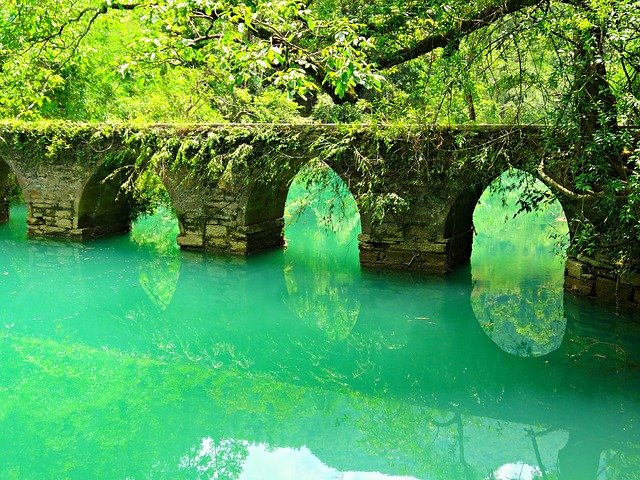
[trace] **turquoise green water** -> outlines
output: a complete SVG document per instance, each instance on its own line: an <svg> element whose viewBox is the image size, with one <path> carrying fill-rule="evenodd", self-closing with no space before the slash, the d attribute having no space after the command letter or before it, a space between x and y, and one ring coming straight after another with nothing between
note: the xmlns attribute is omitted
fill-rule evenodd
<svg viewBox="0 0 640 480"><path fill-rule="evenodd" d="M130 235L79 244L25 240L25 207L13 208L11 222L0 227L0 479L343 479L347 480L418 479L636 479L640 470L640 320L562 296L562 261L549 253L548 228L563 230L555 212L511 224L500 234L504 210L485 197L475 215L477 233L471 265L443 279L360 271L357 256L357 218L342 220L338 236L317 227L324 218L307 209L287 229L288 249L240 260L178 251L174 246L175 226L169 213L139 220ZM289 211L299 203L294 191Z"/></svg>

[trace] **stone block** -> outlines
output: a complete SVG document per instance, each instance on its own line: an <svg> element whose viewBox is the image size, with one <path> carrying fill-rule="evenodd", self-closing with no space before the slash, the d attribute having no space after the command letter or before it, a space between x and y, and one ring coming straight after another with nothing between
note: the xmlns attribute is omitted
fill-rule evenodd
<svg viewBox="0 0 640 480"><path fill-rule="evenodd" d="M274 221L269 221L265 222L262 222L250 225L239 227L239 230L243 232L244 234L249 235L258 234L265 231L269 231L273 230L276 226Z"/></svg>
<svg viewBox="0 0 640 480"><path fill-rule="evenodd" d="M73 227L71 220L67 219L63 219L57 218L54 223L56 227L60 227L66 229L72 229Z"/></svg>
<svg viewBox="0 0 640 480"><path fill-rule="evenodd" d="M57 206L57 204L56 203L52 203L48 201L32 201L31 204L32 208L40 209L44 210L52 208Z"/></svg>
<svg viewBox="0 0 640 480"><path fill-rule="evenodd" d="M606 268L594 267L591 270L594 275L599 278L605 278L614 281L614 283L617 278L617 274L614 269L610 268Z"/></svg>
<svg viewBox="0 0 640 480"><path fill-rule="evenodd" d="M206 205L211 211L219 212L224 211L236 212L240 208L236 202L232 200L233 201L219 201L207 202Z"/></svg>
<svg viewBox="0 0 640 480"><path fill-rule="evenodd" d="M180 247L191 248L203 248L203 240L202 235L198 234L193 234L188 233L177 236L177 242Z"/></svg>
<svg viewBox="0 0 640 480"><path fill-rule="evenodd" d="M27 218L27 224L31 226L43 225L45 223L45 219L44 218L39 216L32 215Z"/></svg>
<svg viewBox="0 0 640 480"><path fill-rule="evenodd" d="M592 266L610 270L613 269L614 266L608 262L602 259L597 259L585 256L586 255L579 254L577 256L577 260Z"/></svg>
<svg viewBox="0 0 640 480"><path fill-rule="evenodd" d="M205 229L205 235L208 237L212 237L223 238L227 236L227 227L223 225L207 225Z"/></svg>
<svg viewBox="0 0 640 480"><path fill-rule="evenodd" d="M214 250L219 251L226 250L228 246L229 242L226 237L207 237L205 248L209 249L210 248Z"/></svg>
<svg viewBox="0 0 640 480"><path fill-rule="evenodd" d="M404 236L402 231L400 227L394 224L381 224L383 225L378 225L373 228L371 233L371 237L377 241L392 242L397 242L403 240Z"/></svg>
<svg viewBox="0 0 640 480"><path fill-rule="evenodd" d="M621 281L624 283L636 288L640 288L640 273L636 272L631 272L629 273L623 274L621 277Z"/></svg>
<svg viewBox="0 0 640 480"><path fill-rule="evenodd" d="M40 225L37 229L39 235L44 236L60 236L60 234L67 233L68 229L55 226L47 225Z"/></svg>
<svg viewBox="0 0 640 480"><path fill-rule="evenodd" d="M616 300L625 301L630 301L633 290L631 286L623 284L607 278L597 277L595 283L595 294L597 298L607 302L615 302Z"/></svg>
<svg viewBox="0 0 640 480"><path fill-rule="evenodd" d="M588 268L584 263L579 261L575 259L567 258L565 266L566 270L566 274L571 277L577 278L581 278L583 275L588 273Z"/></svg>
<svg viewBox="0 0 640 480"><path fill-rule="evenodd" d="M417 240L422 242L437 239L438 235L433 226L428 226L412 225L407 228L407 236L410 238L414 238Z"/></svg>
<svg viewBox="0 0 640 480"><path fill-rule="evenodd" d="M185 216L181 217L181 224L183 229L190 231L199 231L202 227L202 223L201 219L197 218L193 218Z"/></svg>
<svg viewBox="0 0 640 480"><path fill-rule="evenodd" d="M66 209L56 210L54 216L57 218L67 219L71 219L73 215L72 212Z"/></svg>
<svg viewBox="0 0 640 480"><path fill-rule="evenodd" d="M595 288L595 280L581 279L568 276L565 279L565 289L577 295L582 296L593 296Z"/></svg>
<svg viewBox="0 0 640 480"><path fill-rule="evenodd" d="M435 253L445 254L447 251L449 245L447 243L433 242L428 243L420 243L416 245L416 249L422 252Z"/></svg>
<svg viewBox="0 0 640 480"><path fill-rule="evenodd" d="M444 274L447 269L447 260L446 255L438 253L426 252L418 252L407 250L393 250L387 249L381 257L380 264L380 268L389 268L401 270L405 270L420 271L430 273Z"/></svg>
<svg viewBox="0 0 640 480"><path fill-rule="evenodd" d="M229 253L235 254L238 255L243 255L247 254L247 243L245 242L240 242L234 241L229 244Z"/></svg>
<svg viewBox="0 0 640 480"><path fill-rule="evenodd" d="M210 213L207 216L207 221L214 223L233 223L237 222L237 218L238 216L236 211L232 210L216 210L208 212Z"/></svg>
<svg viewBox="0 0 640 480"><path fill-rule="evenodd" d="M365 249L367 250L360 249L359 258L360 256L360 261L361 265L371 267L377 267L380 261L380 251L376 249Z"/></svg>

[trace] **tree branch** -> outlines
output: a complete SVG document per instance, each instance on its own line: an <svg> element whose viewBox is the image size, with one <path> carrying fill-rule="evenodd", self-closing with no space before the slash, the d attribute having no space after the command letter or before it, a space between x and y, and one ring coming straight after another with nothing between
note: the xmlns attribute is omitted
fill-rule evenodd
<svg viewBox="0 0 640 480"><path fill-rule="evenodd" d="M326 72L324 68L309 58L309 66L300 65L306 74L313 79L316 84L326 93L329 95L336 104L355 103L359 98L356 92L348 90L343 97L338 96L332 86L325 82ZM308 53L304 48L286 40L285 36L272 26L262 22L254 22L251 29L257 37L263 40L272 42L276 44L283 45L299 53L307 54Z"/></svg>
<svg viewBox="0 0 640 480"><path fill-rule="evenodd" d="M587 194L580 194L568 189L562 185L546 173L544 169L544 159L542 159L537 168L537 172L541 179L550 187L558 191L568 197L577 200L584 200L596 198L603 195L594 192L590 192Z"/></svg>
<svg viewBox="0 0 640 480"><path fill-rule="evenodd" d="M474 17L459 21L456 26L445 32L428 36L411 47L404 48L390 54L382 57L377 62L378 67L383 70L390 68L417 58L430 52L436 49L445 47L452 42L457 40L481 28L488 26L506 15L517 12L526 8L542 4L548 0L507 0L499 4L490 6L479 12Z"/></svg>

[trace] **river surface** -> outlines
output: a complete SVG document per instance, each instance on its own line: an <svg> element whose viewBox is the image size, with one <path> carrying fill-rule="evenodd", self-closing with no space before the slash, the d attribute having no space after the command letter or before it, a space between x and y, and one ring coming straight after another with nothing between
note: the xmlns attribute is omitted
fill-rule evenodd
<svg viewBox="0 0 640 480"><path fill-rule="evenodd" d="M409 479L516 479L611 480L640 478L640 318L563 295L563 257L553 254L566 229L558 210L503 222L512 215L499 201L483 197L475 215L476 235L471 265L443 278L359 270L357 251L358 217L345 217L326 229L327 197L312 195L319 203L298 213L304 193L300 184L290 193L287 248L242 260L180 251L175 247L176 223L168 210L138 220L130 234L79 244L25 239L25 207L12 207L10 223L0 226L0 479L319 479L370 480Z"/></svg>

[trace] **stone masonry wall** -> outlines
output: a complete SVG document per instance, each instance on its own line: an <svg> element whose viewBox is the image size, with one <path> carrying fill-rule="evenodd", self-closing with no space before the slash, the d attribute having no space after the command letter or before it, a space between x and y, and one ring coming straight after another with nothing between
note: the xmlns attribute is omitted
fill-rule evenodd
<svg viewBox="0 0 640 480"><path fill-rule="evenodd" d="M613 266L605 262L579 255L578 257L571 257L567 259L565 273L565 289L581 297L595 298L605 303L616 303L619 307L640 308L640 273L630 273L619 276L615 273Z"/></svg>
<svg viewBox="0 0 640 480"><path fill-rule="evenodd" d="M26 191L23 191L27 205L27 232L30 237L62 237L71 238L74 227L74 206L76 191L80 186L77 169L60 167L56 169L52 169L45 166L28 170L24 173L27 183Z"/></svg>

